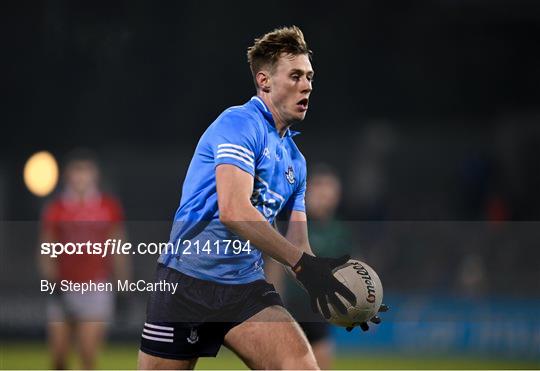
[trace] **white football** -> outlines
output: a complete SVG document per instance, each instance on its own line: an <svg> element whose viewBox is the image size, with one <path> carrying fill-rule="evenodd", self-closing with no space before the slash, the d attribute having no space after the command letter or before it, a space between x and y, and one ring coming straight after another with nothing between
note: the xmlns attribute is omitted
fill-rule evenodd
<svg viewBox="0 0 540 371"><path fill-rule="evenodd" d="M357 303L353 306L345 299L340 294L336 294L343 303L347 309L347 314L342 314L335 309L331 304L329 307L331 317L327 320L333 324L344 327L352 327L359 323L368 321L377 314L382 302L383 296L383 289L381 281L376 272L368 265L361 261L352 259L345 264L335 269L333 273L335 277L355 294Z"/></svg>

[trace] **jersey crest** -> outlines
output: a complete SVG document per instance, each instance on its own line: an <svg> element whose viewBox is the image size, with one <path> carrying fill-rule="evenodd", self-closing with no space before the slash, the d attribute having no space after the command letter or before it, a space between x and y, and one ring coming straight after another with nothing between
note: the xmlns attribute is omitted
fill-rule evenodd
<svg viewBox="0 0 540 371"><path fill-rule="evenodd" d="M294 172L292 166L289 166L286 172L285 171L285 176L287 180L290 184L294 184L295 182L295 177Z"/></svg>

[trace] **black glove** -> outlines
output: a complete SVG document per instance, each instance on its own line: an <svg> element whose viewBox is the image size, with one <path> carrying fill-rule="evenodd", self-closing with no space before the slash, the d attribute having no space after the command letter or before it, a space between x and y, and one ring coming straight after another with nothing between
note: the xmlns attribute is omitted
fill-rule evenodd
<svg viewBox="0 0 540 371"><path fill-rule="evenodd" d="M330 312L328 307L328 303L332 304L337 310L343 314L347 313L346 307L336 295L337 292L354 306L356 303L356 297L349 289L335 278L333 274L333 270L338 267L347 263L351 256L347 255L337 258L327 258L317 257L304 253L300 259L292 269L298 279L310 295L310 301L313 312L318 312L317 301L325 318L330 318Z"/></svg>
<svg viewBox="0 0 540 371"><path fill-rule="evenodd" d="M364 331L368 331L369 330L369 326L367 322L363 322L359 323L355 323L354 326L345 328L348 332L352 331L354 327L357 325ZM370 319L371 322L375 324L380 324L382 320L381 319L378 315L375 315L374 317ZM379 312L386 312L390 309L387 305L383 304L382 303L378 311Z"/></svg>

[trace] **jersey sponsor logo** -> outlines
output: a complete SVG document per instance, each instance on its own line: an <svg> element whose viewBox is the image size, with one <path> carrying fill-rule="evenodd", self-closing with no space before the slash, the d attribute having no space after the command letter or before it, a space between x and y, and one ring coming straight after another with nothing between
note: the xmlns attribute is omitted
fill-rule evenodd
<svg viewBox="0 0 540 371"><path fill-rule="evenodd" d="M190 336L186 338L188 342L188 343L193 344L197 343L199 341L199 337L196 328L192 328L190 334Z"/></svg>
<svg viewBox="0 0 540 371"><path fill-rule="evenodd" d="M295 177L294 172L292 166L289 166L287 171L285 172L285 176L287 180L290 184L294 184L295 180Z"/></svg>
<svg viewBox="0 0 540 371"><path fill-rule="evenodd" d="M255 184L253 193L251 197L251 202L253 206L260 207L265 217L270 218L274 217L280 211L281 207L285 201L285 198L280 194L270 189L269 184L263 179L259 175L255 175L256 184Z"/></svg>
<svg viewBox="0 0 540 371"><path fill-rule="evenodd" d="M253 192L251 199L252 205L257 206L261 206L263 211L264 215L268 218L272 216L275 210L277 204L277 200L268 196L267 195L264 188L256 188Z"/></svg>
<svg viewBox="0 0 540 371"><path fill-rule="evenodd" d="M172 343L174 342L173 337L174 339L174 328L167 326L162 326L146 323L145 322L142 336L143 338L154 341Z"/></svg>
<svg viewBox="0 0 540 371"><path fill-rule="evenodd" d="M263 151L263 155L269 159L270 159L270 152L268 148L266 146Z"/></svg>

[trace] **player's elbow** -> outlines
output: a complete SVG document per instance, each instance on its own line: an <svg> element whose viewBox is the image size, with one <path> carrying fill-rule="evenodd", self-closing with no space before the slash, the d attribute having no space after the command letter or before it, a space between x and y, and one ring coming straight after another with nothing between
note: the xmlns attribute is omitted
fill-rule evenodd
<svg viewBox="0 0 540 371"><path fill-rule="evenodd" d="M231 197L218 200L219 215L219 219L221 223L228 227L233 227L239 223L237 222L242 222L256 220L253 214L254 208L249 199L241 197Z"/></svg>
<svg viewBox="0 0 540 371"><path fill-rule="evenodd" d="M230 226L232 222L237 221L239 217L237 208L236 208L232 205L228 205L226 206L220 206L219 211L219 218L220 222L226 226Z"/></svg>
<svg viewBox="0 0 540 371"><path fill-rule="evenodd" d="M245 203L241 201L237 201L219 205L219 219L221 223L228 227L234 226L238 222L248 221L253 219L253 217L250 213L250 208L254 207L249 203Z"/></svg>

